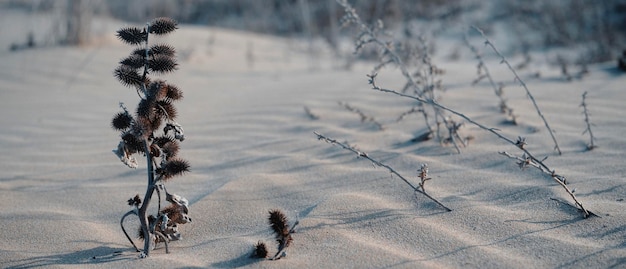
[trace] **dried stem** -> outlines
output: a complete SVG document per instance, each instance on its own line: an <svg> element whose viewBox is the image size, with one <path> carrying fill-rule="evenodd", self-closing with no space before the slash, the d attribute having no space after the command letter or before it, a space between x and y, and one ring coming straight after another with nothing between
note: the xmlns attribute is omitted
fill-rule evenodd
<svg viewBox="0 0 626 269"><path fill-rule="evenodd" d="M141 207L139 208L138 215L140 220L144 241L144 248L139 257L148 257L151 247L150 245L152 240L151 236L151 232L149 228L149 224L147 210L154 192L155 188L154 170L153 165L153 160L151 155L149 146L150 144L146 138L144 141L145 152L147 161L148 185Z"/></svg>
<svg viewBox="0 0 626 269"><path fill-rule="evenodd" d="M131 210L124 215L123 216L120 221L120 225L122 230L126 237L133 246L137 252L140 252L139 248L136 246L134 242L128 234L123 224L124 221L127 216L133 215L137 215L137 213L136 208L135 210Z"/></svg>
<svg viewBox="0 0 626 269"><path fill-rule="evenodd" d="M570 196L574 200L575 204L583 213L583 217L586 218L592 215L596 216L595 214L585 209L581 202L579 202L572 190L566 185L566 178L560 175L556 174L554 170L551 170L545 166L542 162L535 159L526 155L520 157L509 153L505 151L499 153L510 158L518 160L518 164L521 169L531 166L534 167L555 180Z"/></svg>
<svg viewBox="0 0 626 269"><path fill-rule="evenodd" d="M345 144L337 141L337 140L329 138L316 132L314 132L318 139L326 142L332 144L342 147L344 149L354 153L358 156L366 159L376 166L386 168L389 172L398 177L408 185L415 191L425 196L436 203L447 211L453 211L444 205L436 199L429 195L424 190L419 187L414 185L404 177L391 167L381 162L369 157L367 153L357 150L351 146Z"/></svg>
<svg viewBox="0 0 626 269"><path fill-rule="evenodd" d="M418 176L420 179L419 187L421 188L424 193L426 192L425 189L425 182L431 179L431 178L428 177L428 167L426 163L423 163L418 171Z"/></svg>
<svg viewBox="0 0 626 269"><path fill-rule="evenodd" d="M526 144L524 138L520 137L515 141L501 134L494 128L490 128L475 121L463 114L440 104L431 99L425 99L415 96L404 94L396 91L378 87L375 80L376 74L368 75L370 84L372 85L373 89L378 91L395 94L396 95L416 100L420 102L428 103L458 116L462 118L476 126L493 134L499 138L515 146L524 152L528 159L539 166L546 171L552 171L551 174L555 171L550 169L543 163L545 159L540 160L533 155L524 147ZM559 177L552 177L558 181L563 180L559 184L563 185L567 184L564 177L558 176ZM585 218L589 216L589 212L587 210L583 210ZM576 204L581 206L581 209L583 209L582 205L576 199Z"/></svg>
<svg viewBox="0 0 626 269"><path fill-rule="evenodd" d="M374 124L380 131L384 130L384 126L380 123L372 116L370 116L366 114L359 109L354 107L348 103L339 101L338 104L343 107L347 110L356 114L360 117L361 122L370 122Z"/></svg>
<svg viewBox="0 0 626 269"><path fill-rule="evenodd" d="M409 98L423 103L428 104L449 112L460 117L469 122L485 130L490 132L504 140L514 145L516 145L514 141L502 135L496 131L498 129L487 127L473 120L467 116L461 113L440 104L436 101L431 99L427 99L416 96L404 94L396 91L379 87L376 83L376 78L377 74L370 74L372 75L367 75L369 79L369 84L372 85L372 89L383 92L390 93L403 97Z"/></svg>
<svg viewBox="0 0 626 269"><path fill-rule="evenodd" d="M592 124L590 123L589 114L586 101L586 97L588 93L586 90L582 95L582 102L580 106L584 107L583 108L584 120L586 124L586 128L583 134L588 133L590 138L590 142L587 147L588 150L593 150L596 146L594 142L595 138L592 132L591 127Z"/></svg>
<svg viewBox="0 0 626 269"><path fill-rule="evenodd" d="M526 83L520 78L515 70L511 65L495 46L487 37L481 29L475 26L471 27L480 33L485 40L485 45L491 47L494 52L501 58L501 63L505 64L513 74L515 76L515 80L517 80L524 89L528 98L530 99L548 131L555 145L554 149L561 155L562 153L559 146L555 136L552 130L543 114L539 108L538 104L526 85Z"/></svg>
<svg viewBox="0 0 626 269"><path fill-rule="evenodd" d="M296 220L294 224L290 226L287 219L286 215L280 210L276 209L270 211L268 220L271 227L275 235L276 242L278 243L278 249L276 253L270 260L277 260L281 258L286 255L285 252L286 248L290 246L293 239L292 235L295 231L296 226L299 224L299 220Z"/></svg>
<svg viewBox="0 0 626 269"><path fill-rule="evenodd" d="M149 223L147 211L153 193L155 189L154 184L155 184L153 162L154 161L150 152L150 141L146 138L143 142L146 158L148 178L148 186L141 206L138 211L138 216L140 220L144 241L144 248L139 257L148 257L151 247L150 245L152 240L151 236L152 232L149 228ZM149 43L150 23L147 23L145 29L146 34L144 47L145 53L144 66L143 70L141 88L143 92L143 96L147 97L148 94L145 81L148 73L149 63Z"/></svg>
<svg viewBox="0 0 626 269"><path fill-rule="evenodd" d="M483 59L481 54L475 46L471 45L468 37L466 32L464 35L464 42L470 49L474 53L475 57L478 61L478 70L480 77L475 80L475 84L483 78L487 78L490 84L494 91L494 93L498 98L500 102L499 105L500 111L506 114L510 117L511 123L517 125L517 117L513 113L513 109L509 107L506 100L503 95L503 84L497 85L490 73L490 72ZM482 71L485 73L481 75Z"/></svg>
<svg viewBox="0 0 626 269"><path fill-rule="evenodd" d="M372 43L376 45L381 49L382 53L388 59L383 59L381 63L374 68L373 72L376 72L388 64L394 63L408 82L405 88L411 88L417 97L424 98L435 99L433 94L434 86L432 75L440 70L434 67L426 55L423 60L427 67L427 71L424 75L431 78L427 86L422 87L399 55L394 49L393 44L378 37L378 33L382 28L382 22L380 21L373 27L366 25L360 18L352 6L345 0L337 0L337 3L344 7L345 16L342 19L345 24L350 23L355 24L361 32L357 37L355 53L362 47L367 44ZM439 133L439 124L437 124L437 130L433 129L429 121L429 116L425 109L414 110L423 114L427 126L430 132L436 134L441 144L442 140ZM436 121L442 118L444 122L446 117L442 115L440 110L433 106ZM453 140L456 149L460 152L455 140ZM430 97L425 96L430 92ZM423 107L423 102L418 104Z"/></svg>

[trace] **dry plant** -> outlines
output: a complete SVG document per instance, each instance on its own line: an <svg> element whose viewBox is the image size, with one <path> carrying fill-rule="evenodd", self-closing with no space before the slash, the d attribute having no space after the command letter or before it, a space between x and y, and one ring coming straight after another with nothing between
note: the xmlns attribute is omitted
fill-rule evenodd
<svg viewBox="0 0 626 269"><path fill-rule="evenodd" d="M292 234L295 233L295 228L299 223L298 219L290 226L288 220L286 216L280 209L269 210L268 222L274 233L277 244L277 251L274 256L271 257L270 260L278 260L286 256L286 248L290 246L293 240ZM265 244L261 240L258 243L254 245L254 248L252 256L256 258L267 258L269 253Z"/></svg>
<svg viewBox="0 0 626 269"><path fill-rule="evenodd" d="M435 89L442 89L441 80L437 77L443 73L443 70L434 65L429 54L429 48L423 38L417 37L417 39L422 47L417 49L419 55L420 63L418 70L410 71L406 61L412 58L400 53L401 45L386 40L381 36L385 34L384 27L382 21L378 20L374 25L370 26L364 23L351 5L345 0L337 0L337 3L341 5L344 9L344 15L341 20L342 25L355 25L358 31L355 43L355 54L368 44L374 44L380 51L380 63L375 66L372 72L374 75L383 68L389 65L393 65L398 68L406 80L403 92L407 92L422 99L437 100ZM443 144L452 143L459 154L460 152L460 145L465 146L465 142L457 140L458 125L449 123L449 117L444 114L442 110L435 106L431 106L427 103L418 102L417 105L401 115L397 120L402 120L405 116L415 113L421 113L425 121L428 133L420 135L411 141L420 141L427 140L434 136L438 138L439 143ZM440 131L442 126L446 128L455 128L452 130L449 129L447 133L453 133L456 135L449 135L445 138L441 136ZM434 115L434 123L432 118Z"/></svg>
<svg viewBox="0 0 626 269"><path fill-rule="evenodd" d="M568 63L562 55L557 55L557 57L556 61L559 66L561 70L561 74L564 80L569 82L572 81L573 77L570 73L569 75L568 67Z"/></svg>
<svg viewBox="0 0 626 269"><path fill-rule="evenodd" d="M576 197L573 190L568 187L566 178L562 175L556 174L555 170L552 170L542 162L546 159L540 160L536 159L534 156L527 154L527 151L523 149L523 146L527 144L524 142L524 138L520 137L518 140L520 149L524 150L525 153L521 156L516 156L505 151L499 153L510 158L517 160L517 164L522 170L530 166L535 168L539 170L543 173L549 176L557 182L569 195L573 200L575 204L575 208L579 209L583 213L583 217L586 218L590 216L598 216L590 211L586 210L580 201Z"/></svg>
<svg viewBox="0 0 626 269"><path fill-rule="evenodd" d="M526 85L526 83L520 78L515 70L511 65L501 53L489 39L481 29L475 26L471 27L480 33L485 40L485 45L490 47L501 59L501 63L505 64L514 76L516 81L520 83L520 84L524 89L528 98L530 99L535 109L539 116L542 120L552 139L554 143L554 148L560 156L562 154L556 138L551 127L549 125L545 117L541 111L535 99Z"/></svg>
<svg viewBox="0 0 626 269"><path fill-rule="evenodd" d="M383 125L379 122L372 116L366 114L362 111L346 102L340 101L339 100L338 104L347 110L356 114L359 116L362 123L369 122L370 122L376 126L378 130L382 130L381 131L385 129Z"/></svg>
<svg viewBox="0 0 626 269"><path fill-rule="evenodd" d="M515 141L501 134L497 129L488 127L477 122L464 114L440 104L436 99L421 92L414 91L415 94L408 94L403 91L397 91L383 88L378 86L376 82L377 73L372 71L372 74L368 74L369 82L373 90L397 95L403 97L412 99L430 107L439 112L446 111L490 133L514 146L523 152L523 157L517 157L505 152L500 153L510 157L515 158L523 162L524 167L528 166L532 166L536 167L547 174L561 186L574 201L574 206L582 212L584 218L594 215L592 212L588 211L569 188L565 177L557 174L554 170L549 168L544 162L547 158L539 159L526 149L526 143L525 138L519 137ZM337 0L344 8L346 14L343 20L349 22L354 23L359 26L362 32L358 37L357 42L357 49L361 46L367 43L373 43L377 44L389 55L391 55L389 62L394 62L409 82L415 82L413 78L408 72L406 67L398 56L387 44L376 38L376 32L361 22L358 16L352 7L344 0ZM523 81L517 74L515 70L505 58L479 28L472 27L480 33L485 40L485 44L493 49L496 54L501 58L501 63L505 63L516 79L525 90L527 96L532 102L536 110L549 132L555 145L554 149L561 153L556 138L532 95ZM425 194L423 191L414 186L390 167L372 159L365 154L349 146L328 138L316 133L318 138L327 142L338 145L347 150L351 151L361 157L367 158L375 164L386 168L401 178L416 191ZM450 139L457 140L460 136L457 135L450 135ZM419 89L416 83L412 83L415 89ZM458 147L455 142L454 144L458 152ZM452 134L457 131L451 130ZM449 124L445 127L450 128Z"/></svg>
<svg viewBox="0 0 626 269"><path fill-rule="evenodd" d="M257 258L263 259L267 258L269 253L266 246L264 242L260 241L259 240L254 246L252 257Z"/></svg>
<svg viewBox="0 0 626 269"><path fill-rule="evenodd" d="M495 94L499 100L499 105L498 105L500 112L507 116L505 123L509 123L514 125L518 125L517 119L517 115L515 115L512 108L508 105L507 100L504 96L504 84L500 83L496 84L488 68L483 59L481 52L479 52L477 48L470 43L466 32L464 38L464 42L469 48L473 53L478 62L477 69L477 73L478 77L472 82L472 85L476 85L478 83L482 80L486 78L493 89ZM523 66L527 65L526 61L530 61L530 56L527 56L525 62L524 61Z"/></svg>
<svg viewBox="0 0 626 269"><path fill-rule="evenodd" d="M575 204L582 211L585 218L593 214L589 211L585 209L583 205L578 200L571 190L567 187L565 177L558 175L551 169L546 166L543 162L546 158L540 160L530 153L525 147L526 143L525 138L520 137L515 141L499 133L497 129L488 127L477 122L463 114L440 104L433 100L420 98L415 96L404 94L397 91L382 88L377 85L375 80L376 76L374 75L368 75L369 79L369 82L374 90L393 94L404 97L413 99L424 103L428 103L441 109L447 111L460 117L466 121L478 127L495 135L499 138L515 146L524 152L524 160L528 160L532 162L531 167L534 163L543 170L548 171L554 180L562 186L574 200Z"/></svg>
<svg viewBox="0 0 626 269"><path fill-rule="evenodd" d="M420 179L420 181L419 186L424 193L426 192L425 187L426 180L427 181L432 179L429 177L428 176L428 167L426 163L423 163L418 171L418 176Z"/></svg>
<svg viewBox="0 0 626 269"><path fill-rule="evenodd" d="M386 168L392 175L395 175L403 181L412 188L414 192L419 193L425 196L443 208L447 211L452 211L452 210L430 195L425 191L424 186L425 182L430 179L427 174L428 170L427 165L423 164L422 165L418 173L418 177L421 179L420 183L416 186L404 177L394 169L390 166L370 157L367 153L359 150L352 146L347 143L341 143L334 139L325 136L316 132L314 132L318 139L334 145L338 146L355 154L359 157L365 158L371 162L375 166Z"/></svg>
<svg viewBox="0 0 626 269"><path fill-rule="evenodd" d="M316 120L320 119L320 116L319 116L312 111L308 106L304 106L304 111L307 116L312 120Z"/></svg>
<svg viewBox="0 0 626 269"><path fill-rule="evenodd" d="M589 135L590 141L588 145L587 146L587 150L592 150L597 147L594 142L595 138L592 132L591 127L593 124L590 122L588 109L587 107L586 98L588 93L586 90L582 95L582 101L580 106L583 107L584 120L586 125L586 129L584 130L582 134L588 133Z"/></svg>
<svg viewBox="0 0 626 269"><path fill-rule="evenodd" d="M176 122L177 112L174 103L183 97L182 91L165 81L149 77L150 74L163 74L175 71L177 67L174 48L165 44L149 45L149 35L165 35L177 29L177 22L168 18L157 18L142 28L133 27L121 28L116 34L123 42L137 47L128 57L122 60L114 72L115 77L125 86L135 89L140 99L135 113L131 114L124 105L119 104L123 111L115 115L112 121L112 127L121 132L121 140L114 152L124 164L131 168L137 168L139 164L133 155L142 154L146 157L147 189L143 200L137 195L127 201L133 208L122 217L120 224L124 233L133 246L140 254L141 258L147 257L157 243L163 242L168 253L168 241L182 239L178 226L192 221L188 214L189 201L176 194L169 193L165 187L165 183L175 176L179 176L189 171L190 166L187 161L178 157L179 145L184 139L183 127ZM126 231L123 224L125 218L131 215L137 215L141 224L139 236L145 242L142 251L137 247ZM154 191L158 194L158 207L155 215L147 214ZM161 200L163 193L169 205L162 209Z"/></svg>

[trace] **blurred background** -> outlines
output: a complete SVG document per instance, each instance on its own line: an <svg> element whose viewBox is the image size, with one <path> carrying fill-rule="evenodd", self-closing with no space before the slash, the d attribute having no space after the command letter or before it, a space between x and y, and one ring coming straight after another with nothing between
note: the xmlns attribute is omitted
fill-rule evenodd
<svg viewBox="0 0 626 269"><path fill-rule="evenodd" d="M339 21L344 13L343 8L333 0L8 0L1 0L0 5L0 50L16 50L32 47L59 45L84 45L105 34L105 28L97 26L105 18L140 24L160 16L171 17L185 24L217 27L322 42L332 49L340 49L343 35L349 41L354 35L345 35ZM397 38L412 37L417 32L428 37L436 37L461 33L462 26L473 25L479 26L489 34L498 29L509 33L505 52L510 53L523 53L528 51L560 48L576 50L581 60L591 63L616 59L626 47L626 0L528 0L524 1L504 0L357 0L350 1L364 22L373 23L380 19L387 29L393 30ZM26 25L11 23L16 16L28 16L30 24Z"/></svg>

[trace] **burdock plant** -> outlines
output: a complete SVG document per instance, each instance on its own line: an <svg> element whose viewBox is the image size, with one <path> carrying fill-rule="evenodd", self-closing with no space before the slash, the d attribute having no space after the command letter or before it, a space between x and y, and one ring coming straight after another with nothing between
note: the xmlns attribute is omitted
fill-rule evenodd
<svg viewBox="0 0 626 269"><path fill-rule="evenodd" d="M278 245L277 249L278 249L274 256L271 257L270 260L278 260L286 256L286 248L290 246L293 240L292 234L295 233L295 228L299 223L298 219L290 226L286 216L281 210L275 209L269 211L269 215L268 222L270 225L275 236L275 239ZM254 245L254 249L251 257L262 259L267 259L269 253L267 248L264 242L260 241Z"/></svg>
<svg viewBox="0 0 626 269"><path fill-rule="evenodd" d="M114 76L125 86L135 89L140 99L134 113L129 112L123 103L119 103L122 110L112 118L112 127L121 132L121 140L114 152L124 164L131 168L137 168L139 164L133 155L142 153L146 158L146 166L148 182L143 202L138 195L128 200L128 204L134 208L121 217L120 224L125 235L142 258L149 256L149 252L160 242L164 243L168 253L168 242L180 239L179 225L192 221L188 216L188 200L178 195L167 192L164 184L175 176L179 176L189 171L190 163L178 157L179 145L184 139L183 127L175 121L177 113L174 103L182 98L182 93L177 87L162 80L149 77L153 75L160 75L175 71L177 67L174 48L165 44L149 45L149 35L165 35L177 29L177 22L168 18L156 18L142 29L135 27L126 27L117 31L117 35L123 42L136 47L128 57L120 61L120 65L114 71ZM144 240L143 250L138 249L126 231L123 224L125 217L136 214L140 220L139 238ZM156 190L158 198L158 206L155 214L147 214L152 196ZM163 193L169 205L162 208L161 200Z"/></svg>

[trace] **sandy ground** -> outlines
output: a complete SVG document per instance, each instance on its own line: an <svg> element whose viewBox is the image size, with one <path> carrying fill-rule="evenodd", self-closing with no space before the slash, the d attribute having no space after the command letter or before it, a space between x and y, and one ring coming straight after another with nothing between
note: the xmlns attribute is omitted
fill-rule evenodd
<svg viewBox="0 0 626 269"><path fill-rule="evenodd" d="M193 172L167 183L169 191L188 197L193 222L182 227L184 239L171 243L168 255L161 244L148 259L138 259L119 227L120 217L129 209L125 200L145 190L145 169L127 169L111 152L119 141L118 133L109 127L121 101L133 110L138 100L136 92L120 85L111 74L118 61L131 51L111 34L85 47L53 47L0 53L0 265L9 268L228 268L239 267L262 268L620 268L626 266L626 167L625 76L615 71L612 63L589 66L590 74L581 80L566 83L559 78L559 69L537 62L521 73L556 133L564 155L555 155L550 137L520 86L508 85L506 95L519 117L519 126L502 125L493 91L486 82L472 86L477 64L463 46L461 60L435 59L446 72L441 102L510 137L526 136L529 150L539 156L548 156L546 164L568 178L569 185L584 205L600 217L582 218L563 189L548 177L532 169L520 170L514 161L497 154L499 150L519 154L516 148L467 123L461 133L475 137L460 155L450 146L441 146L436 142L406 143L425 126L417 115L397 124L394 118L411 107L411 100L371 90L366 77L373 65L362 62L345 71L342 61L323 50L313 58L302 44L284 39L182 25L180 30L160 41L175 45L181 58L179 71L164 77L182 89L186 96L179 104L179 120L186 132L180 155L191 162ZM416 195L403 181L338 147L317 140L314 131L355 146L417 183L416 171L423 162L430 167L429 193L454 210L448 213L421 195ZM269 209L282 209L292 221L300 222L286 257L277 261L250 259L253 244L262 239L275 251L273 237L266 220ZM597 148L586 152L587 135L581 135L585 127L580 105L582 92L587 91ZM336 104L345 101L378 119L386 128L383 132ZM385 69L379 76L379 85L397 90L404 84L396 69ZM512 83L512 75L491 56L493 75L500 81ZM303 108L308 107L319 119L309 119ZM539 70L543 76L535 80L528 75ZM106 25L114 32L121 24ZM138 223L134 220L127 220L129 228ZM146 164L140 157L140 168Z"/></svg>

